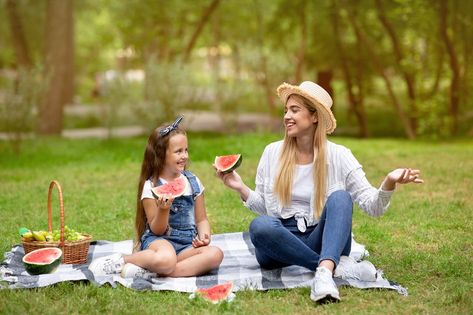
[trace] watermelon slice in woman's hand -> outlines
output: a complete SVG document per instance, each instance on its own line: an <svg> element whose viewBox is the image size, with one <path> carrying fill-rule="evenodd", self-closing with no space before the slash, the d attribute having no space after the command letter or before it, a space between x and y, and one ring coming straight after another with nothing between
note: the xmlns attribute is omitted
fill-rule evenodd
<svg viewBox="0 0 473 315"><path fill-rule="evenodd" d="M225 174L232 172L234 170L239 167L242 161L242 155L240 154L235 154L233 155L217 156L214 163L215 167L220 171Z"/></svg>

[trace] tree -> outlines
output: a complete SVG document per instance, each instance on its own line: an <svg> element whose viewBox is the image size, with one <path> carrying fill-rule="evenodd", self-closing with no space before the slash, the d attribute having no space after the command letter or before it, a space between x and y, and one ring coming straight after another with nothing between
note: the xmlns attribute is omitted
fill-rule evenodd
<svg viewBox="0 0 473 315"><path fill-rule="evenodd" d="M21 67L28 69L33 65L32 61L24 32L24 28L18 10L17 2L14 0L6 0L5 5L9 20L11 35L11 37L16 57L17 64Z"/></svg>
<svg viewBox="0 0 473 315"><path fill-rule="evenodd" d="M347 48L343 46L342 35L340 29L340 16L338 13L339 8L336 0L332 0L331 20L334 32L336 51L341 61L341 68L348 96L349 107L354 114L358 122L359 130L359 137L369 137L368 121L367 119L363 102L363 95L362 91L361 80L355 81L351 72L349 63L350 59L345 52ZM354 48L352 51L356 51Z"/></svg>
<svg viewBox="0 0 473 315"><path fill-rule="evenodd" d="M415 77L413 69L408 69L405 60L404 50L395 29L385 13L385 10L382 1L378 0L374 0L377 12L378 19L386 31L391 41L391 44L393 49L397 67L401 73L404 79L408 94L410 114L409 117L414 134L417 134L418 118L418 111L416 101L416 96Z"/></svg>
<svg viewBox="0 0 473 315"><path fill-rule="evenodd" d="M189 58L193 48L206 23L209 21L212 14L217 8L220 2L220 0L212 0L208 7L206 7L197 26L194 31L185 50L184 55L184 61L189 61Z"/></svg>
<svg viewBox="0 0 473 315"><path fill-rule="evenodd" d="M449 32L448 18L449 14L448 3L444 0L440 0L440 5L438 5L440 34L443 41L449 57L449 64L452 75L450 82L449 99L449 113L452 119L451 132L454 136L458 130L458 121L460 97L460 68L457 53Z"/></svg>
<svg viewBox="0 0 473 315"><path fill-rule="evenodd" d="M73 24L73 0L48 0L47 7L47 15L45 49L45 77L47 82L45 95L39 113L38 130L40 134L60 134L62 130L64 105L72 102L73 92L73 79L74 75L73 66L74 47Z"/></svg>
<svg viewBox="0 0 473 315"><path fill-rule="evenodd" d="M392 102L392 104L404 128L404 132L409 139L414 139L416 135L408 116L405 112L401 103L393 88L393 84L380 58L377 54L373 47L374 47L359 22L357 12L353 7L348 7L348 18L353 28L357 38L363 45L365 47L371 62L374 67L383 80L385 84L388 94Z"/></svg>

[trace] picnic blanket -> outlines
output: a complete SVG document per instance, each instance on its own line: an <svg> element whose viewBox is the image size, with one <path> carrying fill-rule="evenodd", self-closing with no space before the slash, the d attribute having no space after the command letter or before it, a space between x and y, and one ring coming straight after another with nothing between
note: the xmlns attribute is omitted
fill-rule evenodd
<svg viewBox="0 0 473 315"><path fill-rule="evenodd" d="M14 246L9 252L5 253L5 259L0 265L0 280L7 283L0 284L1 288L34 288L47 286L64 281L75 281L86 280L98 285L110 284L113 288L118 284L137 290L171 290L185 292L192 292L199 288L203 288L229 281L234 282L233 291L248 289L256 290L285 289L299 287L309 287L314 276L314 272L303 267L293 266L270 270L262 269L257 262L253 245L247 232L238 232L212 235L212 244L221 248L224 253L224 259L219 268L203 276L182 278L158 277L147 280L139 278L123 278L119 275L96 276L88 270L88 265L93 259L115 253L131 254L132 248L132 241L128 240L116 242L102 241L93 242L90 246L87 263L79 265L62 264L55 273L34 276L30 275L25 271L22 261L24 250L21 245ZM394 290L403 295L407 295L407 289L394 282L387 280L379 269L377 281L369 282L335 279L337 286L350 286L363 289L370 288L381 288ZM352 251L350 255L358 261L369 255L364 246L352 240Z"/></svg>

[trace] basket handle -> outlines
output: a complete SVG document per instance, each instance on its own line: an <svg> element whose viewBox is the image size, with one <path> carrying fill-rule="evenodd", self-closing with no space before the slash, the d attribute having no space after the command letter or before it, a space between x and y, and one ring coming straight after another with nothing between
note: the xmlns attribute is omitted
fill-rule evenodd
<svg viewBox="0 0 473 315"><path fill-rule="evenodd" d="M64 245L64 208L62 190L60 184L55 180L54 180L50 183L49 187L48 196L48 228L51 233L52 231L52 219L51 198L52 191L54 187L55 186L56 186L58 190L59 195L60 209L60 234L59 247L63 247Z"/></svg>

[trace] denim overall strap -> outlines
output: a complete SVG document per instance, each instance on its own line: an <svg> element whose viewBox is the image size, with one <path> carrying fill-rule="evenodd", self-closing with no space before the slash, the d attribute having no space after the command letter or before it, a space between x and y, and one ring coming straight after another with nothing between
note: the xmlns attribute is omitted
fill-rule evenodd
<svg viewBox="0 0 473 315"><path fill-rule="evenodd" d="M195 175L191 172L187 170L186 169L183 173L183 174L188 180L191 186L192 192L192 196L194 200L200 193L201 192Z"/></svg>

